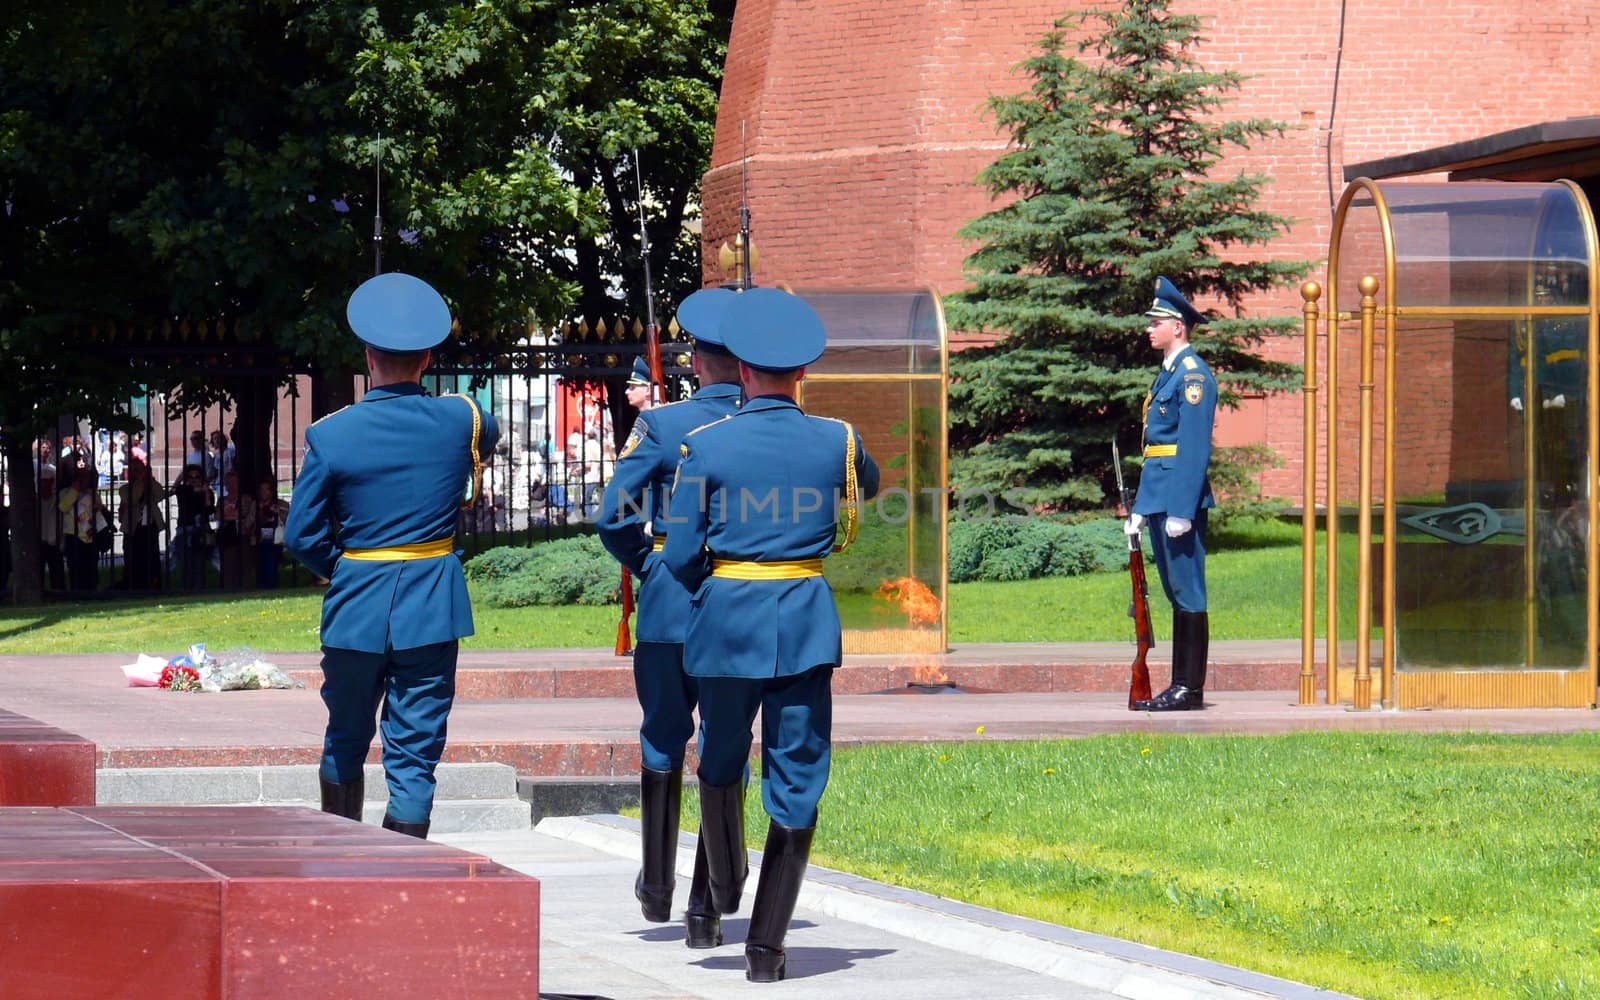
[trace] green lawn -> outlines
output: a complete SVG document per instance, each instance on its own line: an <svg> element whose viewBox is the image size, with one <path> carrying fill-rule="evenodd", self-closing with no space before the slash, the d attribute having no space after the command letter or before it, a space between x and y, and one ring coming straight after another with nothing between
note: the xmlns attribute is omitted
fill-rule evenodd
<svg viewBox="0 0 1600 1000"><path fill-rule="evenodd" d="M0 654L176 651L198 640L217 650L244 645L272 651L316 651L321 590L308 588L261 596L261 592L123 601L56 603L28 609L0 608ZM1131 637L1131 621L1125 616L1129 583L1125 572L1080 577L952 584L949 600L950 642L1120 641ZM1209 546L1208 569L1213 639L1296 638L1300 630L1300 560L1298 527L1268 522L1217 534ZM475 604L477 634L463 642L468 649L606 646L615 642L618 608L583 606L500 609ZM1170 613L1152 566L1149 573L1153 596L1151 605L1158 636L1170 635ZM1341 612L1346 629L1355 621L1352 610Z"/></svg>
<svg viewBox="0 0 1600 1000"><path fill-rule="evenodd" d="M836 751L813 858L819 864L1018 914L1206 957L1378 1000L1483 997L1578 1000L1600 994L1600 734L1551 737L1327 733L1276 737L1103 737L1066 741L886 746ZM760 848L766 830L757 783L751 784L749 845ZM697 801L685 801L684 828L697 827Z"/></svg>

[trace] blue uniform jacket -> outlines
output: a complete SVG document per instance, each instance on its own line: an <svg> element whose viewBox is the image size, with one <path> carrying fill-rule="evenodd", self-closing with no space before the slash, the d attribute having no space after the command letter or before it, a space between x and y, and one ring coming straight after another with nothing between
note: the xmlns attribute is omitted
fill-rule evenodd
<svg viewBox="0 0 1600 1000"><path fill-rule="evenodd" d="M1566 406L1580 406L1585 394L1587 379L1587 366L1584 353L1587 345L1587 326L1585 320L1566 317L1539 321L1535 328L1535 345L1538 359L1535 369L1535 389L1545 400L1559 394L1566 396ZM1508 397L1522 399L1526 390L1527 332L1519 323L1508 354Z"/></svg>
<svg viewBox="0 0 1600 1000"><path fill-rule="evenodd" d="M653 534L666 534L667 497L681 456L680 447L685 436L697 428L737 412L742 387L734 383L716 383L702 387L688 399L640 413L604 491L601 510L596 526L601 542L611 554L641 580L636 631L638 642L683 643L691 595L671 573L657 570L660 554L652 551Z"/></svg>
<svg viewBox="0 0 1600 1000"><path fill-rule="evenodd" d="M691 676L755 678L796 675L823 664L839 664L842 652L840 622L830 586L822 576L773 580L741 580L711 576L712 559L769 562L826 557L835 543L838 499L845 491L847 442L844 422L807 415L788 397L764 396L746 402L737 414L691 432L682 443L683 457L671 496L662 562L692 593L685 643L685 669ZM855 433L857 483L862 502L878 493L880 472Z"/></svg>
<svg viewBox="0 0 1600 1000"><path fill-rule="evenodd" d="M296 483L285 528L285 548L311 571L331 581L323 601L321 642L324 646L380 653L450 641L473 633L471 610L462 567L455 554L420 560L366 561L339 558L342 550L380 548L452 538L471 467L472 403L460 397L431 397L415 382L371 388L360 402L330 415L307 428L305 461ZM480 411L479 455L487 458L500 435L493 415Z"/></svg>
<svg viewBox="0 0 1600 1000"><path fill-rule="evenodd" d="M1146 454L1132 512L1143 515L1166 514L1193 520L1199 510L1215 506L1207 474L1211 454L1217 387L1211 370L1188 345L1174 355L1171 371L1163 364L1146 400L1144 439ZM1157 445L1177 446L1175 456L1150 456L1148 450Z"/></svg>

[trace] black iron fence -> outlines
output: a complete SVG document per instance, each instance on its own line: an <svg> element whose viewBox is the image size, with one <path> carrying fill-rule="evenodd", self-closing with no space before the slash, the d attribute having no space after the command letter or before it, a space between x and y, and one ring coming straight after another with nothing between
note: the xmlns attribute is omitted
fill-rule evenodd
<svg viewBox="0 0 1600 1000"><path fill-rule="evenodd" d="M218 352L202 370L220 387L251 377L270 387L272 398L254 400L251 440L235 440L241 402L222 393L195 393L192 374L185 388L167 392L156 386L126 404L116 420L100 424L68 414L34 442L30 478L40 500L41 577L46 594L141 593L176 590L276 588L311 583L310 575L282 553L282 528L305 447L305 429L313 422L318 373L302 368L240 364L238 351ZM469 555L498 545L524 544L583 531L599 510L600 496L636 412L626 400L625 381L643 347L637 321L572 324L546 338L485 359L455 357L434 365L422 379L430 393L468 393L497 419L502 437L484 468L483 488L475 505L461 513L457 542ZM688 392L688 345L672 330L663 346L668 402ZM11 506L11 479L0 455L0 486L7 509ZM368 378L361 374L349 387L356 400L366 391Z"/></svg>

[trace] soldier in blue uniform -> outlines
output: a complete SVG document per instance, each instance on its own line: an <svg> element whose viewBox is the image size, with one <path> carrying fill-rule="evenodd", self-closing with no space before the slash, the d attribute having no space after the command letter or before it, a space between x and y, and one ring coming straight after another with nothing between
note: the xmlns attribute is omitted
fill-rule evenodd
<svg viewBox="0 0 1600 1000"><path fill-rule="evenodd" d="M389 272L364 282L349 299L346 319L365 345L372 386L361 401L317 422L307 429L306 454L286 524L286 549L314 573L330 580L322 610L323 698L330 712L320 769L322 810L359 820L364 797L363 770L381 704L383 760L390 797L383 827L423 838L427 834L435 787L434 772L444 747L447 716L453 700L458 640L474 631L468 594L453 538L465 485L475 494L482 462L500 436L495 419L466 396L430 398L419 383L434 348L448 336L452 324L447 304L431 286L410 275Z"/></svg>
<svg viewBox="0 0 1600 1000"><path fill-rule="evenodd" d="M1211 371L1189 344L1190 333L1206 319L1166 277L1159 277L1146 331L1152 347L1163 354L1161 365L1144 405L1144 464L1127 531L1136 535L1148 521L1152 551L1164 591L1173 609L1172 684L1153 698L1133 703L1136 710L1174 711L1202 709L1209 636L1204 562L1207 510L1215 505L1207 474L1211 454L1217 387Z"/></svg>
<svg viewBox="0 0 1600 1000"><path fill-rule="evenodd" d="M807 416L795 403L797 381L825 349L825 331L819 316L801 299L773 289L753 288L738 295L726 309L719 331L728 350L737 358L746 401L738 413L689 433L672 493L663 562L692 594L684 647L686 672L698 680L703 737L699 768L702 830L713 902L724 913L737 911L747 871L744 847L743 782L755 714L761 713L763 802L770 817L764 859L746 940L746 975L751 981L772 982L785 977L784 939L803 878L829 768L831 723L831 675L841 658L841 628L834 597L822 573L822 559L836 548L839 512L845 511L847 545L861 502L877 493L880 473L853 428L843 421Z"/></svg>
<svg viewBox="0 0 1600 1000"><path fill-rule="evenodd" d="M1508 393L1511 408L1535 423L1535 476L1546 484L1548 492L1539 498L1542 505L1564 507L1571 503L1581 479L1586 440L1584 427L1587 378L1587 321L1561 316L1519 325L1508 354ZM1527 325L1533 325L1535 362L1531 380L1528 371L1528 332Z"/></svg>
<svg viewBox="0 0 1600 1000"><path fill-rule="evenodd" d="M640 732L641 762L642 866L634 888L645 919L655 922L670 921L686 741L694 734L694 710L698 700L696 680L683 672L683 643L691 596L671 573L660 567L668 496L678 464L682 440L691 430L737 412L741 390L737 360L725 350L718 332L723 311L737 294L725 289L705 289L687 296L678 311L678 323L696 339L692 363L701 387L687 400L641 411L620 453L614 474L606 487L596 528L603 545L640 580L634 671L636 692L643 714ZM712 948L722 943L719 914L708 896L703 849L699 849L685 917L687 945L692 948Z"/></svg>
<svg viewBox="0 0 1600 1000"><path fill-rule="evenodd" d="M625 383L624 391L626 400L632 408L641 412L650 408L653 403L653 383L647 361L641 356L635 358L630 374Z"/></svg>

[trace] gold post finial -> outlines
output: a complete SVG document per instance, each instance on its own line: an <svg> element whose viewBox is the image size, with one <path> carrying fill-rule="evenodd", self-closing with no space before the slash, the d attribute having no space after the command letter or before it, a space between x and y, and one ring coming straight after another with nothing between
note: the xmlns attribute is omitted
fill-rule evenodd
<svg viewBox="0 0 1600 1000"><path fill-rule="evenodd" d="M718 250L718 262L721 269L731 273L734 281L742 281L745 273L746 259L743 234L736 234L732 245L725 241ZM752 239L748 255L748 264L752 270L759 262L759 249Z"/></svg>
<svg viewBox="0 0 1600 1000"><path fill-rule="evenodd" d="M1320 284L1313 280L1308 280L1301 285L1300 289L1300 293L1304 301L1309 303L1317 301L1321 297L1322 289Z"/></svg>

